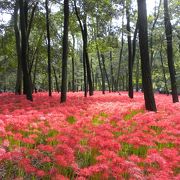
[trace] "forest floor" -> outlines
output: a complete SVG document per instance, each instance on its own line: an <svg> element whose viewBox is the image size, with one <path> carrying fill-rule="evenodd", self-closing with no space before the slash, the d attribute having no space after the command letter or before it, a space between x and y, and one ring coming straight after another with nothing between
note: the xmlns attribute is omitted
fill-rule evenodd
<svg viewBox="0 0 180 180"><path fill-rule="evenodd" d="M173 104L171 96L156 94L157 113L145 111L144 106L143 93L134 93L134 99L128 98L127 92L101 94L101 92L96 92L93 97L84 98L82 92L77 93L68 93L68 98L66 103L60 104L60 98L58 93L53 93L53 97L48 97L48 93L38 93L34 95L34 102L27 101L24 96L15 96L14 94L6 93L0 94L0 179L24 180L29 179L51 179L57 180L70 179L83 180L87 179L98 180L130 179L147 180L162 180L180 180L180 158L179 154L180 136L180 103Z"/></svg>

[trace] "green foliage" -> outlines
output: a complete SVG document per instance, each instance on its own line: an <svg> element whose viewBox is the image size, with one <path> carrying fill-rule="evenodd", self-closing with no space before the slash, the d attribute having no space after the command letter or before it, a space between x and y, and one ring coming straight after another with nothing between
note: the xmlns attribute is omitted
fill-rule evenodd
<svg viewBox="0 0 180 180"><path fill-rule="evenodd" d="M94 126L98 126L105 123L104 118L105 120L108 116L106 113L102 112L100 112L100 114L93 117L92 121L91 121Z"/></svg>
<svg viewBox="0 0 180 180"><path fill-rule="evenodd" d="M162 150L164 148L172 148L176 146L172 143L171 142L167 143L162 143L156 142L157 148L158 150Z"/></svg>
<svg viewBox="0 0 180 180"><path fill-rule="evenodd" d="M135 147L131 144L125 143L121 143L121 149L118 153L118 155L124 157L128 157L129 155L133 155L133 154L138 156L141 157L145 158L147 154L148 148L149 147L142 145L144 146Z"/></svg>
<svg viewBox="0 0 180 180"><path fill-rule="evenodd" d="M84 168L95 164L96 162L96 158L99 154L99 152L95 149L92 149L88 150L84 152L79 152L81 151L76 152L76 162L78 163L79 167Z"/></svg>
<svg viewBox="0 0 180 180"><path fill-rule="evenodd" d="M131 119L136 115L140 113L143 113L145 111L143 110L133 110L131 111L130 112L130 113L125 115L124 118L124 120L130 120Z"/></svg>
<svg viewBox="0 0 180 180"><path fill-rule="evenodd" d="M161 134L161 133L163 130L163 128L158 126L151 126L150 128L156 132L157 134Z"/></svg>
<svg viewBox="0 0 180 180"><path fill-rule="evenodd" d="M73 116L68 116L66 119L66 120L69 124L73 124L77 121L75 117Z"/></svg>

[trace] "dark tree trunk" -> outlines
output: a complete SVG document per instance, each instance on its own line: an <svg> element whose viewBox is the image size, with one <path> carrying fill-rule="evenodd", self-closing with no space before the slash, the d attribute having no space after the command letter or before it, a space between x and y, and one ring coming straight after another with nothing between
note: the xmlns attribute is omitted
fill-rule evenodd
<svg viewBox="0 0 180 180"><path fill-rule="evenodd" d="M55 68L54 67L53 65L52 67L54 74L55 82L56 86L56 90L59 94L59 86L58 79Z"/></svg>
<svg viewBox="0 0 180 180"><path fill-rule="evenodd" d="M124 29L123 31L124 23L124 11L123 9L122 22L122 28L121 41L121 45L119 57L118 66L117 78L116 83L116 91L119 91L120 85L119 81L120 83L120 76L121 66L122 58L124 43ZM124 8L124 5L123 6Z"/></svg>
<svg viewBox="0 0 180 180"><path fill-rule="evenodd" d="M83 67L84 77L83 75L84 79L84 96L87 97L87 78L86 65L86 57L84 47L83 45Z"/></svg>
<svg viewBox="0 0 180 180"><path fill-rule="evenodd" d="M31 89L35 89L33 90L37 89L36 84L36 78L37 68L38 60L38 56L36 56L35 63L34 71L33 76L33 82L32 80L33 88Z"/></svg>
<svg viewBox="0 0 180 180"><path fill-rule="evenodd" d="M164 17L165 29L167 44L167 52L168 64L170 75L171 82L172 94L173 103L178 102L179 102L177 91L177 88L175 74L176 73L175 70L173 56L172 38L172 26L170 20L168 9L168 0L164 0Z"/></svg>
<svg viewBox="0 0 180 180"><path fill-rule="evenodd" d="M136 41L138 29L138 21L137 19L136 26L134 33L133 42L133 46L132 59L132 68L133 66L135 61L136 53Z"/></svg>
<svg viewBox="0 0 180 180"><path fill-rule="evenodd" d="M138 4L138 12L139 30L139 38L140 50L141 60L142 76L143 92L144 90L145 105L146 109L150 111L157 111L153 92L152 85L151 72L149 59L148 42L147 22L147 15L146 4L146 0L137 0Z"/></svg>
<svg viewBox="0 0 180 180"><path fill-rule="evenodd" d="M105 78L106 76L108 87L110 93L111 91L110 83L109 79L106 68L105 63L105 58L103 54L101 54L102 62L103 66L103 70L105 74Z"/></svg>
<svg viewBox="0 0 180 180"><path fill-rule="evenodd" d="M21 36L21 61L23 62L21 62L23 74L24 86L27 99L33 101L32 93L32 89L31 84L32 86L31 79L28 72L27 57L27 41L28 43L27 39L26 24L25 17L26 17L24 13L25 10L24 5L25 4L23 0L19 0L20 12L20 20Z"/></svg>
<svg viewBox="0 0 180 180"><path fill-rule="evenodd" d="M102 88L102 93L105 94L105 78L103 68L102 68L100 55L99 48L97 42L96 43L96 48L98 60L100 70L102 83L101 90Z"/></svg>
<svg viewBox="0 0 180 180"><path fill-rule="evenodd" d="M93 94L93 87L92 82L91 71L89 59L87 45L88 45L87 36L87 30L86 17L83 23L83 28L84 26L83 30L84 28L83 35L83 44L85 52L86 62L87 73L87 77L89 88L89 95L92 96Z"/></svg>
<svg viewBox="0 0 180 180"><path fill-rule="evenodd" d="M75 41L74 35L72 35L73 41L73 49L72 62L72 91L75 92L75 68L74 55Z"/></svg>
<svg viewBox="0 0 180 180"><path fill-rule="evenodd" d="M94 76L93 63L92 58L91 57L91 63L90 61L91 65L91 69L92 79L93 89L94 91L94 83L95 79L94 81Z"/></svg>
<svg viewBox="0 0 180 180"><path fill-rule="evenodd" d="M153 34L155 27L156 24L159 17L160 12L161 2L162 0L159 1L157 16L156 13L156 7L155 9L155 13L154 14L155 18L153 23L150 35L150 60L151 66L152 68L153 60L154 53L153 46Z"/></svg>
<svg viewBox="0 0 180 180"><path fill-rule="evenodd" d="M17 77L16 81L15 94L20 94L18 95L22 94L22 72L21 57L21 45L20 34L18 24L18 13L19 5L17 0L16 1L14 9L14 27L16 42L16 50L18 63L17 72Z"/></svg>
<svg viewBox="0 0 180 180"><path fill-rule="evenodd" d="M52 87L51 72L51 52L50 37L49 22L49 10L48 8L49 4L49 0L46 0L45 7L46 5L46 22L47 38L47 46L48 62L48 88L49 96L52 96Z"/></svg>
<svg viewBox="0 0 180 180"><path fill-rule="evenodd" d="M94 34L96 46L96 52L98 60L99 67L101 76L101 82L102 80L101 87L102 93L105 94L105 78L104 73L101 62L100 52L98 43L97 38L99 31L98 33L99 29L99 26L98 17L96 17L96 31L94 31Z"/></svg>
<svg viewBox="0 0 180 180"><path fill-rule="evenodd" d="M114 85L115 87L114 82L114 73L113 69L112 56L112 51L110 51L110 63L111 77L111 89L113 93L114 89Z"/></svg>
<svg viewBox="0 0 180 180"><path fill-rule="evenodd" d="M84 75L85 91L85 98L87 95L86 84L86 80L87 78L89 89L89 95L92 96L93 94L93 87L92 82L91 71L89 59L87 48L88 43L87 38L87 30L86 17L87 15L85 14L83 18L83 24L82 22L80 18L80 17L77 6L76 5L76 0L74 0L74 2L75 12L80 26L83 42L83 61L84 71ZM86 79L86 74L85 74L87 71L87 77Z"/></svg>
<svg viewBox="0 0 180 180"><path fill-rule="evenodd" d="M129 83L128 86L128 94L130 98L133 98L133 88L132 79L132 75L133 71L132 73L133 68L132 63L132 51L131 47L132 49L131 42L131 36L130 21L130 15L129 10L130 6L128 2L126 4L126 11L127 25L126 27L128 35L128 78L129 76L128 83Z"/></svg>
<svg viewBox="0 0 180 180"><path fill-rule="evenodd" d="M163 63L163 56L162 56L162 43L161 43L161 49L160 49L160 60L161 60L162 71L163 71L163 79L164 79L164 83L165 83L165 90L166 90L166 94L169 94L169 91L167 86L166 72L165 71L164 63ZM162 41L161 41L162 42Z"/></svg>
<svg viewBox="0 0 180 180"><path fill-rule="evenodd" d="M62 103L66 101L67 87L67 68L68 52L68 34L69 18L69 0L64 0L64 24L63 41L63 46L62 63L62 77L61 94L61 103Z"/></svg>
<svg viewBox="0 0 180 180"><path fill-rule="evenodd" d="M139 58L137 58L136 71L136 92L140 91L139 90Z"/></svg>

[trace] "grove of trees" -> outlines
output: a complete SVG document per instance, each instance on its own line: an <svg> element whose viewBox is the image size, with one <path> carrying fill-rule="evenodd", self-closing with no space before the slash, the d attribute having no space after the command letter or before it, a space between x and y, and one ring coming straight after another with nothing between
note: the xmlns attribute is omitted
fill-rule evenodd
<svg viewBox="0 0 180 180"><path fill-rule="evenodd" d="M135 1L129 0L61 0L57 1L53 0L5 0L0 2L0 14L11 14L11 19L7 22L0 21L0 39L1 43L0 54L0 91L12 91L17 94L25 94L28 100L33 101L33 93L40 91L48 91L51 97L54 91L60 92L60 102L66 101L68 91L84 91L84 96L93 95L94 90L100 90L103 94L107 90L110 92L128 91L129 97L133 99L133 92L142 90L144 94L145 106L147 110L156 111L156 106L154 98L154 92L160 90L168 94L172 92L172 98L173 102L178 102L178 93L180 93L179 71L180 65L180 26L179 22L180 12L180 2L177 0L156 0L154 4L154 8L152 12L147 15L147 9L146 0L139 0Z"/></svg>

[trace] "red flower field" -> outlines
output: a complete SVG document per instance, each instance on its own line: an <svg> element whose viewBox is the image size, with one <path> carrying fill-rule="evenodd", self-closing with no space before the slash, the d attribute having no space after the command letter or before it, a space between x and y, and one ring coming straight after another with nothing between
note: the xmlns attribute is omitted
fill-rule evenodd
<svg viewBox="0 0 180 180"><path fill-rule="evenodd" d="M180 134L180 103L172 104L171 96L161 95L159 94L155 95L158 111L157 113L145 111L144 106L143 93L135 93L135 99L129 99L126 92L116 93L108 93L104 95L97 91L93 97L83 98L83 93L78 93L68 93L68 99L66 104L59 104L59 94L53 92L53 97L48 97L48 93L39 93L34 95L34 102L27 101L24 96L15 96L14 94L4 93L0 95L0 179L12 179L16 180L29 179L47 179L58 180L69 179L82 180L86 179L99 180L127 179L150 180L160 179L167 180L180 180L180 163L179 148L180 142L179 138Z"/></svg>

